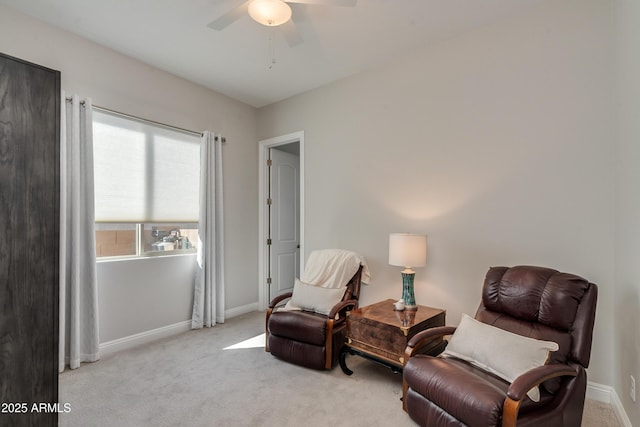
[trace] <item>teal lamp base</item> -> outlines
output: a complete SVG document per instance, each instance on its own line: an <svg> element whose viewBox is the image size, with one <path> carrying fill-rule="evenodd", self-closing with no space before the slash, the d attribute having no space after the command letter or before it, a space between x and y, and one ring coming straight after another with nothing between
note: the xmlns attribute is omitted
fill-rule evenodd
<svg viewBox="0 0 640 427"><path fill-rule="evenodd" d="M402 299L405 305L405 309L410 310L417 310L417 305L415 300L414 289L414 282L415 272L410 269L402 270L403 291L402 295Z"/></svg>

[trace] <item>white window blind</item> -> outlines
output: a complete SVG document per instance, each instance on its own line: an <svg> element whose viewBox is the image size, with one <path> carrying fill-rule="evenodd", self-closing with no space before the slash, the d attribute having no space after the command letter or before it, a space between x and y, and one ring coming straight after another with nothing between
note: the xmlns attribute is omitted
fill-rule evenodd
<svg viewBox="0 0 640 427"><path fill-rule="evenodd" d="M93 110L95 202L96 222L126 222L130 223L153 222L197 222L199 209L200 138L196 135L167 128L151 123L98 110Z"/></svg>

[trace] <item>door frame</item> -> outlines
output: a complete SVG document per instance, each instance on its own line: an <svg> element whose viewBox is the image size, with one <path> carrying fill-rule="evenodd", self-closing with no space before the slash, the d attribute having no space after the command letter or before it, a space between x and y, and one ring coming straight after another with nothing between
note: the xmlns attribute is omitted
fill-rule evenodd
<svg viewBox="0 0 640 427"><path fill-rule="evenodd" d="M268 224L269 219L267 207L267 197L269 193L269 171L267 167L267 161L269 153L269 149L275 147L292 143L299 143L300 155L299 178L299 187L300 221L299 225L300 249L300 272L304 271L305 254L304 251L304 199L304 191L305 187L304 182L304 131L300 131L260 141L259 142L259 234L258 238L259 246L259 275L258 279L259 295L259 306L260 310L265 310L269 303L269 291L267 281L268 268L267 251L267 234L269 229Z"/></svg>

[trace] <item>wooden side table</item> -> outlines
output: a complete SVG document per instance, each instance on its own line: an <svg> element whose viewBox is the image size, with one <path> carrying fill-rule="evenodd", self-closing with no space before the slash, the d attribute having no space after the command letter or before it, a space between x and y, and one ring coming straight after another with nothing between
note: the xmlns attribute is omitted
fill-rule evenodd
<svg viewBox="0 0 640 427"><path fill-rule="evenodd" d="M340 355L340 365L344 373L350 376L353 372L346 366L346 354L358 355L377 362L389 367L396 372L400 372L404 364L404 351L409 340L417 333L429 328L445 325L445 310L428 307L419 305L417 310L410 310L398 311L394 310L394 300L389 299L348 312L346 324L346 342ZM429 354L438 354L444 349L445 341L440 337L427 342L418 349L418 353Z"/></svg>

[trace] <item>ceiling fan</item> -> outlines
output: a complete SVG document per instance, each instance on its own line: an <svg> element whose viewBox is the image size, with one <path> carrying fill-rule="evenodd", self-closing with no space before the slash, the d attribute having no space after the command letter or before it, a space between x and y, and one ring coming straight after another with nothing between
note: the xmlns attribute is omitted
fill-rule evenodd
<svg viewBox="0 0 640 427"><path fill-rule="evenodd" d="M255 21L267 26L281 26L282 31L285 38L290 47L300 44L303 40L299 33L292 17L292 11L288 3L294 3L312 5L322 5L348 7L354 7L358 0L247 0L235 8L224 14L208 24L208 27L219 31L248 14Z"/></svg>

